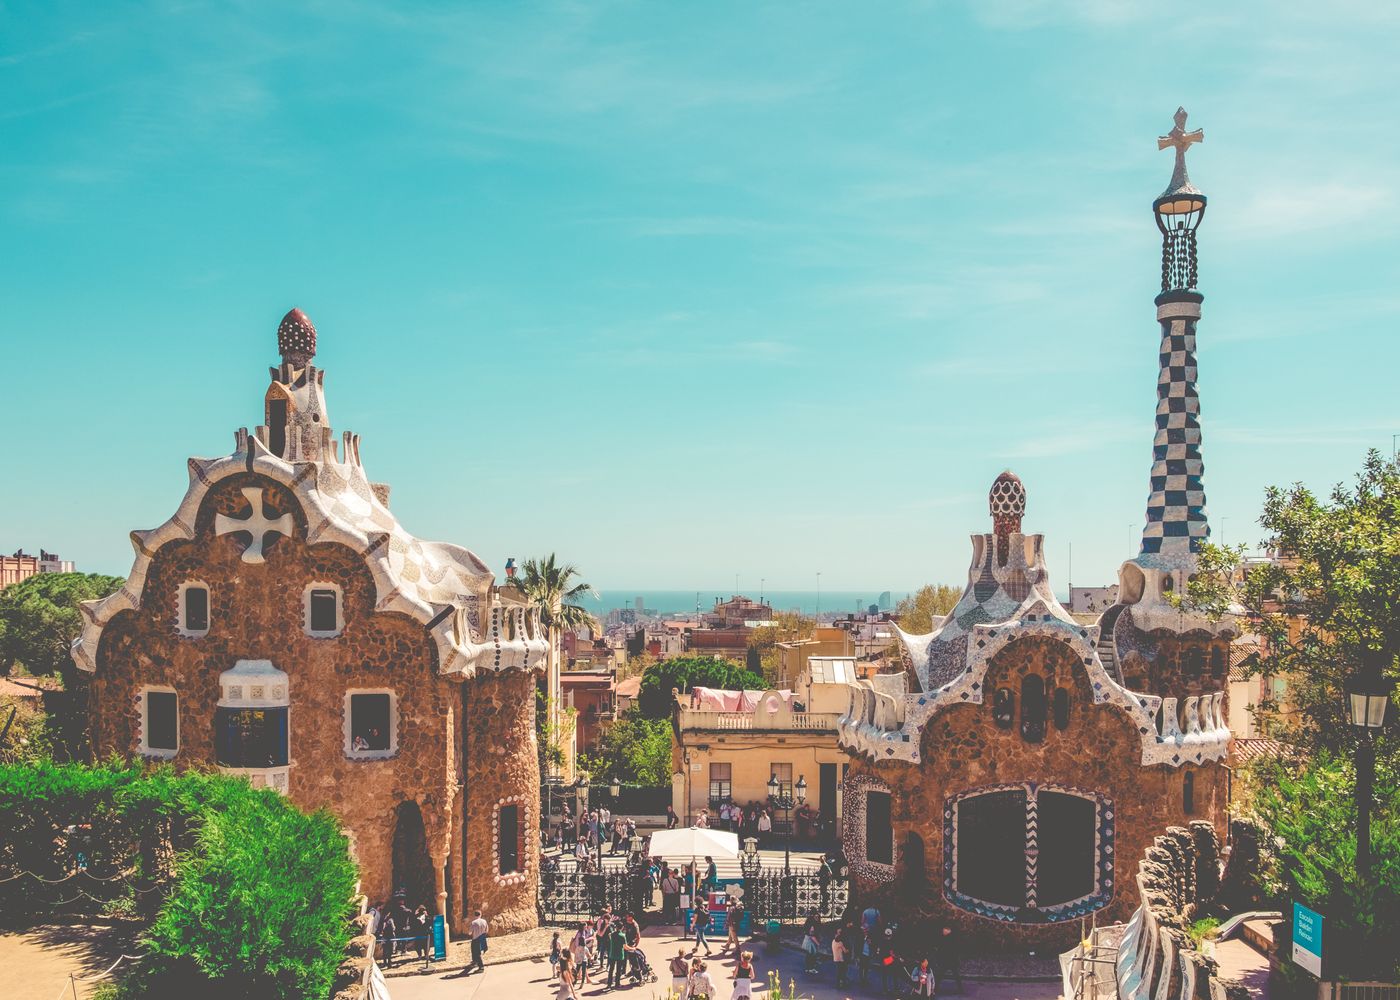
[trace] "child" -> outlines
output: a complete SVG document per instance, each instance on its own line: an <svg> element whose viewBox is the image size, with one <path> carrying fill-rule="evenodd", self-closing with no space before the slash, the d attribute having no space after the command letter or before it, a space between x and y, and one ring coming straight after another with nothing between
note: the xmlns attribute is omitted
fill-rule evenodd
<svg viewBox="0 0 1400 1000"><path fill-rule="evenodd" d="M804 953L804 972L814 974L819 971L820 951L820 945L815 927L809 927L802 941L802 949Z"/></svg>
<svg viewBox="0 0 1400 1000"><path fill-rule="evenodd" d="M550 948L549 959L551 966L551 979L556 979L559 975L559 968L562 949L559 932L555 931L553 935Z"/></svg>

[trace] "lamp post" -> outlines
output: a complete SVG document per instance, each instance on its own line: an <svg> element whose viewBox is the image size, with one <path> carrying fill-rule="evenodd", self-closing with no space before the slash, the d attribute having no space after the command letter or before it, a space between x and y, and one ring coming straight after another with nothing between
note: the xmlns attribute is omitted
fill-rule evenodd
<svg viewBox="0 0 1400 1000"><path fill-rule="evenodd" d="M1377 658L1368 664L1346 684L1348 720L1359 732L1356 760L1357 842L1357 871L1361 883L1368 882L1371 874L1370 805L1374 780L1374 734L1384 726L1394 681L1384 677Z"/></svg>
<svg viewBox="0 0 1400 1000"><path fill-rule="evenodd" d="M796 797L790 792L783 792L782 787L775 775L772 775L768 784L770 802L775 808L783 810L787 829L785 841L785 852L784 875L790 874L790 852L792 837L791 813L794 807L805 804L807 784L801 774L795 787Z"/></svg>
<svg viewBox="0 0 1400 1000"><path fill-rule="evenodd" d="M740 860L742 874L747 878L758 875L760 867L760 860L758 850L758 842L756 837L751 836L744 839L742 854Z"/></svg>

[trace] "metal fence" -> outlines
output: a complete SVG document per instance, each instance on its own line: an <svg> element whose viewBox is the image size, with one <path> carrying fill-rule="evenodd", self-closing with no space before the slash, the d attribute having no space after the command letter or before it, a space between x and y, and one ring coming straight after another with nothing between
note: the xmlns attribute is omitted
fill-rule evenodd
<svg viewBox="0 0 1400 1000"><path fill-rule="evenodd" d="M569 925L599 915L605 907L611 907L614 913L633 913L640 916L659 907L660 895L647 875L621 871L588 873L564 869L542 873L538 897L538 910L542 924L558 926ZM849 879L843 878L823 879L820 875L807 872L786 874L780 869L765 869L742 878L744 907L755 921L801 922L814 915L824 922L839 920L844 916L849 902Z"/></svg>

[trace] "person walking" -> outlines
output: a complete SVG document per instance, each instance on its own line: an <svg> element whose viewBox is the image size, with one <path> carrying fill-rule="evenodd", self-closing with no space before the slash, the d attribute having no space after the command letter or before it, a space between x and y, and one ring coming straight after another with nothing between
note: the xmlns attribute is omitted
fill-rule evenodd
<svg viewBox="0 0 1400 1000"><path fill-rule="evenodd" d="M556 1000L577 1000L577 995L575 987L575 973L570 955L567 951L562 953L558 978L559 982L559 989Z"/></svg>
<svg viewBox="0 0 1400 1000"><path fill-rule="evenodd" d="M698 899L692 911L692 916L694 935L694 942L690 955L695 955L700 947L704 947L706 956L712 954L706 935L709 922L709 916L708 909L700 904Z"/></svg>
<svg viewBox="0 0 1400 1000"><path fill-rule="evenodd" d="M559 976L560 968L563 951L559 931L554 931L550 948L549 959L552 971L551 978L556 980Z"/></svg>
<svg viewBox="0 0 1400 1000"><path fill-rule="evenodd" d="M571 941L570 948L573 968L577 985L581 987L588 985L588 971L591 960L591 942L593 933L591 924L584 920L580 925Z"/></svg>
<svg viewBox="0 0 1400 1000"><path fill-rule="evenodd" d="M484 955L488 947L488 923L484 918L482 909L476 909L474 918L469 925L469 934L471 945L471 961L466 970L468 974L474 968L484 974Z"/></svg>
<svg viewBox="0 0 1400 1000"><path fill-rule="evenodd" d="M910 979L913 985L913 992L914 996L935 997L936 977L927 957L924 957L910 973Z"/></svg>
<svg viewBox="0 0 1400 1000"><path fill-rule="evenodd" d="M730 1000L752 1000L752 983L755 976L753 964L753 952L745 951L738 955L731 978L735 981Z"/></svg>
<svg viewBox="0 0 1400 1000"><path fill-rule="evenodd" d="M804 954L804 972L811 974L819 974L819 967L821 947L816 928L810 920L803 938L801 947Z"/></svg>
<svg viewBox="0 0 1400 1000"><path fill-rule="evenodd" d="M623 919L621 928L624 940L624 954L627 974L633 977L634 983L639 984L643 982L642 961L640 946L640 928L634 915L629 913Z"/></svg>
<svg viewBox="0 0 1400 1000"><path fill-rule="evenodd" d="M731 896L726 911L727 947L733 954L738 954L740 926L743 919L744 910L739 898Z"/></svg>

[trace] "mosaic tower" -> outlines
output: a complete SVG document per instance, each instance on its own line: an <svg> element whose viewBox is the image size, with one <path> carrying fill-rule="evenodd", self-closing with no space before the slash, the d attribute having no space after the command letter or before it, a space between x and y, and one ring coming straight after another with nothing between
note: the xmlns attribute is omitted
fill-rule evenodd
<svg viewBox="0 0 1400 1000"><path fill-rule="evenodd" d="M1138 561L1164 569L1178 569L1190 563L1209 534L1202 474L1200 411L1197 391L1196 330L1204 297L1197 290L1196 232L1204 214L1207 198L1190 182L1184 156L1190 145L1203 140L1202 130L1185 131L1187 112L1179 107L1171 133L1158 139L1159 149L1175 148L1175 167L1168 188L1153 203L1154 216L1163 237L1161 291L1155 300L1161 331L1156 419L1150 492Z"/></svg>

